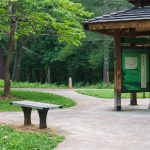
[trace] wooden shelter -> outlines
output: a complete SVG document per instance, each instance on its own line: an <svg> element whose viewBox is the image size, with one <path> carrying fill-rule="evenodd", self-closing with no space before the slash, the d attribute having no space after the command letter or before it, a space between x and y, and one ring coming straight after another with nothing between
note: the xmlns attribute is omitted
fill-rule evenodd
<svg viewBox="0 0 150 150"><path fill-rule="evenodd" d="M135 6L133 8L108 14L99 17L93 18L88 20L83 23L85 29L89 31L100 33L112 36L114 37L114 89L115 105L114 107L116 111L121 111L121 93L126 92L131 93L131 104L136 106L136 92L143 92L147 91L150 92L150 54L150 0L127 0ZM135 79L135 78L141 82L131 82L135 80ZM141 77L137 76L141 73ZM140 71L139 67L140 65Z"/></svg>
<svg viewBox="0 0 150 150"><path fill-rule="evenodd" d="M137 7L141 7L148 6L150 5L150 0L128 0L128 1Z"/></svg>

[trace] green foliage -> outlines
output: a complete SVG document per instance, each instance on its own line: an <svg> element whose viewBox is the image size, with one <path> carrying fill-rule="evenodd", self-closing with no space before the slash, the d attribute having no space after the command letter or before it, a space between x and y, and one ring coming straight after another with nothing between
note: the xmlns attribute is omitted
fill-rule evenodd
<svg viewBox="0 0 150 150"><path fill-rule="evenodd" d="M8 24L7 26L8 18L6 17L7 13L6 9L0 7L0 19L1 17L0 22L0 41L2 37L3 37L8 33L9 29Z"/></svg>
<svg viewBox="0 0 150 150"><path fill-rule="evenodd" d="M102 67L103 61L103 51L98 49L94 51L89 54L89 61L88 61L92 69L95 69L100 67L101 65Z"/></svg>
<svg viewBox="0 0 150 150"><path fill-rule="evenodd" d="M102 35L89 32L86 32L86 39L85 36L81 22L85 20L90 17L90 18L103 15L112 12L125 9L131 6L126 0L66 0L42 0L44 1L36 0L18 0L17 14L18 24L17 33L18 41L17 46L22 42L19 42L20 38L23 39L23 46L28 48L29 50L23 49L22 60L20 67L21 72L20 77L20 81L38 82L45 83L49 65L50 67L51 82L59 84L67 84L69 75L73 78L73 83L79 82L85 84L87 83L92 84L102 81L103 77L103 68L104 52L107 48L110 53L110 57L109 61L110 65L110 80L113 81L113 44L112 39ZM0 48L6 49L8 32L9 32L8 23L7 13L6 8L8 0L3 0L0 4L2 4L0 8L0 17L2 18L0 21L0 33L3 37L0 43ZM50 87L47 85L37 85L35 82L33 86L32 84L24 83L20 87L27 87L25 86L34 87ZM13 84L14 88L21 85ZM89 12L94 12L92 17ZM11 75L13 71L13 65L11 69ZM105 48L105 43L107 45ZM5 55L7 54L5 51ZM14 58L13 63L14 65Z"/></svg>
<svg viewBox="0 0 150 150"><path fill-rule="evenodd" d="M25 45L28 48L24 50L26 55L24 55L22 67L23 69L23 80L27 78L28 74L24 74L24 72L28 72L34 68L34 75L28 80L33 82L37 81L36 76L38 68L43 73L42 78L40 82L45 82L46 77L47 75L47 71L49 64L54 63L60 60L59 53L60 50L69 45L79 46L81 43L81 39L85 38L85 33L83 29L82 22L86 19L92 16L92 14L85 10L85 8L79 3L75 3L69 0L42 0L44 1L36 0L18 0L14 1L11 1L13 3L15 2L17 5L17 10L16 17L14 16L17 21L17 29L15 35L19 46L22 40L23 46ZM7 43L8 39L3 37L8 37L10 30L10 25L8 11L9 1L7 0L0 3L0 18L2 18L0 21L0 35L1 43L4 38L6 43L4 48L5 50L5 54L7 57ZM39 64L36 63L38 60Z"/></svg>
<svg viewBox="0 0 150 150"><path fill-rule="evenodd" d="M58 89L62 89L67 88L66 85L60 84L62 85L57 85L56 83L50 84L47 83L48 84L44 83L46 84L42 84L37 82L33 83L25 82L18 82L12 81L11 83L11 87L14 88L45 88ZM0 80L0 87L3 88L4 86L4 81L2 80Z"/></svg>
<svg viewBox="0 0 150 150"><path fill-rule="evenodd" d="M9 127L2 125L0 125L0 141L1 149L6 150L28 150L26 149L31 150L53 150L58 144L58 143L62 142L64 138L61 136L49 136L51 135L44 133L28 132L14 131L16 130Z"/></svg>
<svg viewBox="0 0 150 150"><path fill-rule="evenodd" d="M114 98L114 90L112 89L90 89L88 90L84 89L75 90L77 91L77 92L85 95L92 96L100 98ZM123 93L122 96L122 98L130 98L130 94L128 93ZM143 98L143 94L142 93L138 93L138 98ZM146 93L146 97L149 98L149 93Z"/></svg>
<svg viewBox="0 0 150 150"><path fill-rule="evenodd" d="M109 36L104 36L101 34L97 34L89 32L86 33L87 37L86 39L82 40L82 44L76 51L72 51L74 52L74 56L78 57L77 54L75 53L79 53L78 55L82 55L84 59L79 60L79 62L71 62L74 64L84 63L84 67L85 68L81 67L80 72L82 72L82 75L80 75L79 71L77 70L75 71L79 74L76 76L85 76L81 79L83 80L79 79L77 80L81 80L77 82L87 82L94 83L102 80L103 74L103 69L104 53L106 50L109 51L110 55L109 64L110 62L110 71L111 77L110 75L111 82L113 79L113 65L112 67L113 61L113 57L112 59L113 53L113 45L112 38L107 37ZM94 12L94 17L100 16L108 13L120 10L125 9L131 5L125 0L110 0L112 1L106 0L73 0L74 2L78 2L83 4L89 11ZM72 60L73 53L72 55L71 53L70 58ZM83 50L86 53L84 54L83 55ZM75 70L75 67L70 67L72 68ZM86 77L87 75L88 77L88 78ZM88 72L86 71L89 70Z"/></svg>
<svg viewBox="0 0 150 150"><path fill-rule="evenodd" d="M11 83L11 87L14 88L42 88L57 89L67 89L67 86L62 84L58 85L54 83L52 84L44 84L38 83L34 82L36 83L22 82L16 82L12 81ZM112 83L108 83L108 84L101 82L93 84L89 83L79 82L75 82L73 85L74 88L92 89L112 89L114 88L114 84ZM0 80L0 88L3 88L4 87L4 83L3 80Z"/></svg>
<svg viewBox="0 0 150 150"><path fill-rule="evenodd" d="M130 3L129 4L127 0L110 0L112 1L108 0L91 0L93 1L89 0L72 0L75 2L81 3L87 8L88 8L89 11L94 12L94 16L100 16L107 13L114 11L120 10L131 7L132 5Z"/></svg>
<svg viewBox="0 0 150 150"><path fill-rule="evenodd" d="M76 105L75 101L71 100L71 99L60 96L54 94L38 92L26 91L19 91L13 90L11 93L12 96L15 97L15 100L23 100L25 99L33 101L48 103L61 105L65 108L66 107L70 107ZM6 111L19 111L22 109L16 106L10 105L11 100L7 99L9 100L0 101L0 110L1 112ZM0 90L0 94L2 94L2 90Z"/></svg>
<svg viewBox="0 0 150 150"><path fill-rule="evenodd" d="M66 0L45 0L41 1L37 0L27 0L21 1L23 0L17 0L17 17L16 15L18 27L16 32L16 36L19 38L23 36L29 36L33 35L40 34L45 30L51 30L51 28L55 30L59 41L64 42L68 44L78 45L80 44L80 40L85 37L84 31L82 26L80 22L84 19L91 16L92 14L86 11L84 7L83 8L81 4L70 2L72 1ZM9 17L7 13L7 9L9 2L9 1L2 2L1 0L0 5L0 18L2 18L0 22L0 26L1 28L0 33L9 32L9 28L8 30L9 24Z"/></svg>

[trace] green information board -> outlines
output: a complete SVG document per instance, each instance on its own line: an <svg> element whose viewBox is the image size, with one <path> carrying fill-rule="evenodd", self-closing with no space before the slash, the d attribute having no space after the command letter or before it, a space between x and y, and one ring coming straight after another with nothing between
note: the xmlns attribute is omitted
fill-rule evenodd
<svg viewBox="0 0 150 150"><path fill-rule="evenodd" d="M150 91L150 49L146 48L123 48L122 51L122 92L126 92L137 91L137 92L144 91Z"/></svg>

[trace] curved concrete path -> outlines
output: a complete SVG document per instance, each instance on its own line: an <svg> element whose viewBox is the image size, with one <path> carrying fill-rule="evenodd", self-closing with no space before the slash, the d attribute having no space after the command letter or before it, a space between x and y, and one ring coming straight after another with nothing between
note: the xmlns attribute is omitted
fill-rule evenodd
<svg viewBox="0 0 150 150"><path fill-rule="evenodd" d="M74 107L65 109L49 111L47 123L48 123L48 127L53 127L61 131L61 134L64 134L66 138L55 150L150 150L150 110L148 110L148 99L140 100L138 101L140 105L135 107L129 105L129 100L123 100L122 106L125 111L119 112L113 112L113 100L96 98L79 94L72 90L61 90L39 89L21 89L24 90L30 90L39 91L58 94L63 96L68 97L76 101L78 105ZM7 112L3 113L0 113L0 122L4 123L20 125L23 123L23 114L20 112ZM33 124L39 124L38 115L35 110L32 115L32 120Z"/></svg>

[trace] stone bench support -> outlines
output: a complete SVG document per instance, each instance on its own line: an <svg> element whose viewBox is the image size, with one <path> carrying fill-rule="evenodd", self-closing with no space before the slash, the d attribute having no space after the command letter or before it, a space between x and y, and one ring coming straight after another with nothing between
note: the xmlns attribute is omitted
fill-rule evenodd
<svg viewBox="0 0 150 150"><path fill-rule="evenodd" d="M39 127L40 129L44 129L47 128L47 118L48 110L51 109L62 108L62 106L58 105L43 103L31 101L15 101L10 103L13 105L14 105L22 107L22 108L24 115L24 125L31 125L31 115L32 109L36 109L38 111L40 123L39 122Z"/></svg>

